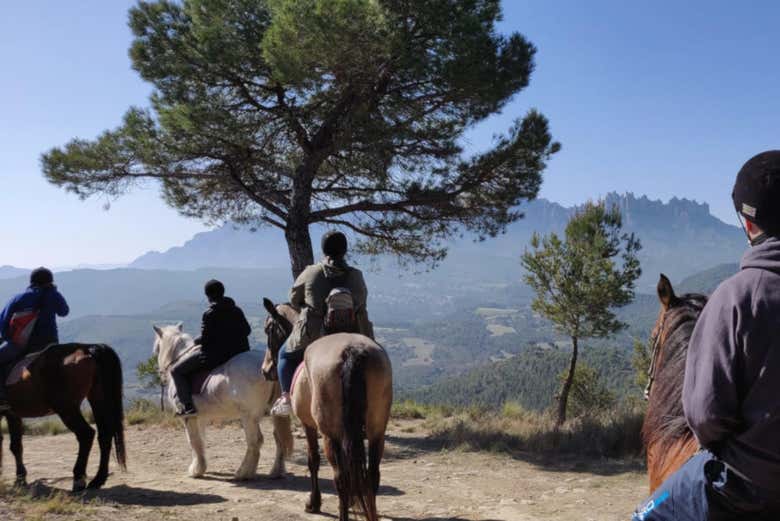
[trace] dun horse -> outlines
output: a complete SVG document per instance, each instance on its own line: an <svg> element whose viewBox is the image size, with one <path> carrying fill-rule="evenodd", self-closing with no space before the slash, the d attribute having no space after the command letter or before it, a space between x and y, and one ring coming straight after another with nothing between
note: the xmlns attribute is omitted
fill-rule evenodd
<svg viewBox="0 0 780 521"><path fill-rule="evenodd" d="M323 337L309 345L295 378L292 390L293 411L305 428L308 445L308 465L311 476L311 494L306 506L306 512L320 512L321 502L318 475L320 461L318 441L318 432L322 434L325 453L334 471L334 479L339 498L339 521L348 521L350 505L356 505L369 521L378 521L376 501L380 478L379 464L383 455L385 435L392 401L392 372L389 359L383 348L366 336L354 334L340 333ZM285 304L275 307L270 300L264 298L264 305L269 313L265 327L268 338L266 355L262 371L269 377L275 376L277 355L299 315L291 306ZM368 441L368 459L364 443L364 436Z"/></svg>
<svg viewBox="0 0 780 521"><path fill-rule="evenodd" d="M646 393L649 403L642 431L647 453L647 463L651 493L666 479L683 465L698 449L698 444L684 417L682 402L682 391L688 346L696 322L707 300L706 296L696 294L676 295L668 278L662 274L657 288L661 307L660 313L652 333L653 348L649 381Z"/></svg>
<svg viewBox="0 0 780 521"><path fill-rule="evenodd" d="M78 455L73 471L73 491L99 488L107 481L112 439L115 447L116 458L121 468L126 469L123 420L122 371L120 360L111 347L104 345L67 344L50 346L40 353L28 356L14 367L8 379L8 395L12 410L5 414L9 428L11 450L16 459L16 483L22 485L26 480L26 470L23 463L22 432L22 419L57 414L68 429L75 433L79 446ZM89 401L96 422L100 456L98 471L93 480L86 485L86 466L96 432L84 418L81 411L81 404L85 398Z"/></svg>
<svg viewBox="0 0 780 521"><path fill-rule="evenodd" d="M255 350L239 354L209 373L200 375L200 381L195 387L194 400L199 416L185 420L185 429L194 456L188 470L191 477L202 477L206 469L205 446L205 425L211 419L240 419L246 436L247 450L243 461L235 474L236 480L252 479L256 474L261 448L264 440L259 424L260 420L268 411L272 402L279 394L277 382L263 377L261 373L262 355ZM181 324L154 328L156 336L153 353L158 356L158 364L164 381L170 380L170 370L178 359L195 347L192 337L183 332ZM285 473L285 458L292 454L293 442L290 419L285 418L274 418L274 436L276 443L275 461L269 476L276 479ZM175 390L172 384L169 388L169 401L174 402Z"/></svg>

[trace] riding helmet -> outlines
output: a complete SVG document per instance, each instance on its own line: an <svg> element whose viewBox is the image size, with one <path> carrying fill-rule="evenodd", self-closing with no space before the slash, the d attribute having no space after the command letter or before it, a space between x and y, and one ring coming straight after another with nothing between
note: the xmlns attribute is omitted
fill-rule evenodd
<svg viewBox="0 0 780 521"><path fill-rule="evenodd" d="M207 282L204 289L207 297L210 301L214 301L223 297L225 293L225 288L223 284L218 280L212 279Z"/></svg>
<svg viewBox="0 0 780 521"><path fill-rule="evenodd" d="M30 286L46 286L54 283L53 277L53 273L48 269L44 267L39 267L32 271L30 277Z"/></svg>
<svg viewBox="0 0 780 521"><path fill-rule="evenodd" d="M763 152L753 157L746 162L738 173L732 196L736 211L745 218L756 224L767 234L771 236L780 236L780 150L773 150Z"/></svg>
<svg viewBox="0 0 780 521"><path fill-rule="evenodd" d="M323 253L327 256L333 258L338 258L342 257L346 254L348 245L346 236L341 232L334 230L330 230L323 235L321 244Z"/></svg>

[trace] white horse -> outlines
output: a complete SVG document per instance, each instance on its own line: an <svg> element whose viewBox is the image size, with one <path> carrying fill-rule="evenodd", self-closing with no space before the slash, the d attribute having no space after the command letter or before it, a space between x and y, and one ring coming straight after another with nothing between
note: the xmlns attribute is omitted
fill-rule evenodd
<svg viewBox="0 0 780 521"><path fill-rule="evenodd" d="M201 393L192 395L199 415L184 420L188 440L192 449L193 459L188 472L192 478L202 477L206 470L205 447L205 426L209 420L225 420L240 419L246 436L247 450L243 461L235 474L235 479L244 480L255 477L263 439L259 424L261 417L267 414L274 399L279 395L278 382L268 380L261 374L262 353L251 351L237 355L224 364L211 371ZM163 383L169 382L171 378L170 371L175 362L194 347L193 337L183 332L181 324L166 326L153 326L156 335L153 352L157 357ZM290 419L274 417L274 436L276 443L275 461L269 477L280 478L285 472L285 458L292 454L293 440ZM168 385L168 401L173 405L175 397L174 385ZM199 389L192 389L195 394Z"/></svg>

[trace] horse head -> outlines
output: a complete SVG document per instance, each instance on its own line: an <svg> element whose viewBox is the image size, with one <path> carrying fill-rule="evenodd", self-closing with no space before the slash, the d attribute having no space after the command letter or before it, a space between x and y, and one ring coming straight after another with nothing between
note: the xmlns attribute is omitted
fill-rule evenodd
<svg viewBox="0 0 780 521"><path fill-rule="evenodd" d="M277 363L279 350L290 335L293 329L293 325L297 319L299 313L289 304L285 304L275 305L269 298L263 298L263 307L268 311L268 315L265 321L264 328L267 339L267 347L262 366L263 375L269 380L277 380Z"/></svg>
<svg viewBox="0 0 780 521"><path fill-rule="evenodd" d="M180 322L173 325L167 325L163 326L153 325L155 336L153 350L153 354L157 356L158 366L158 370L164 382L167 381L169 373L171 367L186 349L193 345L193 340L191 336L183 332L183 324Z"/></svg>

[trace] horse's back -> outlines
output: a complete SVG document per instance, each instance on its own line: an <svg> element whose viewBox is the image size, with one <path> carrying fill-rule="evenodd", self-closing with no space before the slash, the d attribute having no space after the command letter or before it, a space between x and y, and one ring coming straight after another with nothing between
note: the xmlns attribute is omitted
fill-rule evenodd
<svg viewBox="0 0 780 521"><path fill-rule="evenodd" d="M263 354L257 351L246 351L231 358L226 362L210 371L206 377L199 393L194 395L196 407L204 412L211 410L218 415L234 415L233 409L250 408L255 409L263 405L257 401L267 402L274 384L265 379L261 372Z"/></svg>
<svg viewBox="0 0 780 521"><path fill-rule="evenodd" d="M15 413L23 417L38 417L52 414L52 399L81 402L90 391L96 368L96 363L89 351L89 346L78 344L65 344L63 345L52 345L40 352L26 357L17 363L11 372L7 380L9 400Z"/></svg>

